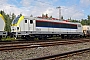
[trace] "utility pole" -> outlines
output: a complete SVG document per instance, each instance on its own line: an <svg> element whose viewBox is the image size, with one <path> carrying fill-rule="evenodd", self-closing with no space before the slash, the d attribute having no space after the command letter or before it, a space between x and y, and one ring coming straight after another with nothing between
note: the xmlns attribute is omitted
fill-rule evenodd
<svg viewBox="0 0 90 60"><path fill-rule="evenodd" d="M59 9L59 21L61 18L61 7L60 6L55 8Z"/></svg>

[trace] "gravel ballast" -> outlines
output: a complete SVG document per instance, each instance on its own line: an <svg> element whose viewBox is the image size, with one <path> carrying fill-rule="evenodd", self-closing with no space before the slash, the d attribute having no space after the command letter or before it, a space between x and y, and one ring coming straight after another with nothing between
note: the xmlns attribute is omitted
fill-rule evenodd
<svg viewBox="0 0 90 60"><path fill-rule="evenodd" d="M81 49L90 48L90 42L87 42L85 43L72 44L66 45L59 45L55 46L43 47L34 48L26 49L22 49L7 51L0 51L0 60L22 60L34 58L46 56L55 54L67 52L76 50Z"/></svg>

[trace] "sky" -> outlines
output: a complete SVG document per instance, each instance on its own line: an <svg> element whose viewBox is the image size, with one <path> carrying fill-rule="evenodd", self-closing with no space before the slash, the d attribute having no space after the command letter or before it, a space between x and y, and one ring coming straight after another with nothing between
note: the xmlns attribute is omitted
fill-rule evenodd
<svg viewBox="0 0 90 60"><path fill-rule="evenodd" d="M64 19L70 19L68 18L79 20L83 19L87 19L87 16L90 15L90 0L0 0L0 10L4 10L6 14L7 13L8 14L15 13L15 15L19 15L20 13L25 16L28 16L33 15L34 17L39 16L41 16L43 14L49 14L47 15L51 16L55 18L59 18L59 13L60 11L62 13L60 15L63 16ZM59 9L56 8L59 7L61 7L60 10L59 12Z"/></svg>

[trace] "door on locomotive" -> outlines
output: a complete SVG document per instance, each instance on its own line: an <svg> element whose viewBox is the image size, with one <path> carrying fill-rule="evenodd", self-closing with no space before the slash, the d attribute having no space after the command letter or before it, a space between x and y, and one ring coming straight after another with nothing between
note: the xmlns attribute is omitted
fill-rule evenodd
<svg viewBox="0 0 90 60"><path fill-rule="evenodd" d="M34 31L34 20L26 19L25 20L25 24L24 28L25 30L23 31Z"/></svg>

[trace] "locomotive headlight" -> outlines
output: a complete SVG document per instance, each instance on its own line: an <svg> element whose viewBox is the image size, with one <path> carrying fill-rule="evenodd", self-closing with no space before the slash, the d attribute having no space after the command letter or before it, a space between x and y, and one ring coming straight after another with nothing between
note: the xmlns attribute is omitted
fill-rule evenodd
<svg viewBox="0 0 90 60"><path fill-rule="evenodd" d="M19 27L17 27L17 30L19 30Z"/></svg>
<svg viewBox="0 0 90 60"><path fill-rule="evenodd" d="M17 29L16 26L11 26L11 30L12 32L16 32Z"/></svg>
<svg viewBox="0 0 90 60"><path fill-rule="evenodd" d="M13 31L15 30L13 29L12 29Z"/></svg>
<svg viewBox="0 0 90 60"><path fill-rule="evenodd" d="M12 31L15 32L16 28L12 28Z"/></svg>

